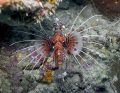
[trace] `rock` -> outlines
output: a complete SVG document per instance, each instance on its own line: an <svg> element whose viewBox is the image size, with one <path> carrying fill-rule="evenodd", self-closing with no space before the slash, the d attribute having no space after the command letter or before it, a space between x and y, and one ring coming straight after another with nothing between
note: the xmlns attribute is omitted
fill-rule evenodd
<svg viewBox="0 0 120 93"><path fill-rule="evenodd" d="M59 9L65 9L65 10L69 8L69 0L63 0L63 2L60 2L58 8Z"/></svg>
<svg viewBox="0 0 120 93"><path fill-rule="evenodd" d="M32 83L35 81L35 77L34 76L30 76L32 77L28 80L31 84Z"/></svg>
<svg viewBox="0 0 120 93"><path fill-rule="evenodd" d="M11 86L11 84L8 79L5 78L9 75L0 70L0 93L11 93L12 92L10 88Z"/></svg>
<svg viewBox="0 0 120 93"><path fill-rule="evenodd" d="M51 20L50 19L46 18L41 22L41 24L44 29L44 30L42 30L42 32L43 34L46 34L46 32L47 32L47 35L51 36L51 35L53 35L53 28L54 28L54 25L53 24L55 23ZM44 31L44 30L46 30ZM45 31L47 31L45 32ZM39 25L39 24L38 24ZM40 29L41 29L41 28Z"/></svg>
<svg viewBox="0 0 120 93"><path fill-rule="evenodd" d="M74 0L75 3L79 5L81 5L83 1L84 0Z"/></svg>
<svg viewBox="0 0 120 93"><path fill-rule="evenodd" d="M72 82L79 82L80 80L80 76L79 78L78 74L75 74L72 78Z"/></svg>
<svg viewBox="0 0 120 93"><path fill-rule="evenodd" d="M42 77L39 75L35 75L35 77L37 81L41 79Z"/></svg>

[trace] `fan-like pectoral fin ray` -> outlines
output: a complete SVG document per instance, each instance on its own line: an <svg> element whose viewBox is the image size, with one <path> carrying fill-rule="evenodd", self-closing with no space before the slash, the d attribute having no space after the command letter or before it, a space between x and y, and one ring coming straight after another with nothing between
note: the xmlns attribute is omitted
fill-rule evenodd
<svg viewBox="0 0 120 93"><path fill-rule="evenodd" d="M73 32L69 34L68 35L65 42L66 43L66 47L67 47L69 52L74 55L75 55L75 56L79 54L82 49L83 43L83 41L81 35L76 31Z"/></svg>
<svg viewBox="0 0 120 93"><path fill-rule="evenodd" d="M28 57L30 56L37 51L41 49L41 47L37 49L28 55L20 61L19 61L18 65L19 64Z"/></svg>
<svg viewBox="0 0 120 93"><path fill-rule="evenodd" d="M97 54L98 53L100 52L96 52L96 51L86 47L82 47L84 48Z"/></svg>
<svg viewBox="0 0 120 93"><path fill-rule="evenodd" d="M76 61L81 68L82 68L84 74L86 72L88 71L85 71L85 67L84 69L83 67L78 60L77 57L74 56L74 57L76 60ZM90 72L90 77L92 80L92 74ZM84 60L79 54L78 56ZM86 64L90 67L87 63L86 61Z"/></svg>
<svg viewBox="0 0 120 93"><path fill-rule="evenodd" d="M21 63L23 60L32 55L33 53L37 52L37 54L41 53L41 56L43 53L45 53L45 57L47 57L51 48L51 42L50 39L47 37L47 38L45 38L44 40L42 40L43 41L42 44L39 47L35 47L35 51L32 52L33 52L27 55L25 58L23 58L18 64ZM43 51L41 52L41 51ZM42 53L42 52L44 52Z"/></svg>
<svg viewBox="0 0 120 93"><path fill-rule="evenodd" d="M95 17L103 16L101 15L95 15L93 16L92 16L85 21L78 27L75 29L75 31L85 24L86 22Z"/></svg>
<svg viewBox="0 0 120 93"><path fill-rule="evenodd" d="M31 73L35 67L39 62L41 60L45 53L38 59L38 60L35 64L30 72ZM43 62L44 62L46 58L44 58Z"/></svg>
<svg viewBox="0 0 120 93"><path fill-rule="evenodd" d="M100 25L101 26L96 26L87 28L82 30L83 31L78 32L81 33L86 32L93 28L93 29L98 27L98 28L102 26Z"/></svg>
<svg viewBox="0 0 120 93"><path fill-rule="evenodd" d="M99 45L104 46L103 44L94 42L82 42L84 43L95 44Z"/></svg>
<svg viewBox="0 0 120 93"><path fill-rule="evenodd" d="M89 58L95 60L95 64L101 68L102 69L104 68L99 65L97 60L96 60L88 54L82 51L81 52L83 53L89 57L91 57ZM99 69L97 70L99 71ZM101 72L99 72L99 73L100 73Z"/></svg>
<svg viewBox="0 0 120 93"><path fill-rule="evenodd" d="M15 54L16 53L27 49L30 48L40 45L42 44L38 44L36 45L30 46L17 50L13 53L11 54Z"/></svg>
<svg viewBox="0 0 120 93"><path fill-rule="evenodd" d="M41 36L31 33L22 31L18 31L16 32L20 32L31 35L42 38L43 38L45 37ZM14 30L13 29L13 31L14 31Z"/></svg>
<svg viewBox="0 0 120 93"><path fill-rule="evenodd" d="M40 55L41 55L39 59L38 58L38 62L36 62L36 63L33 67L31 71L31 73L34 68L39 62L39 61L43 59L42 63L44 63L44 62L48 56L51 48L51 43L50 39L46 38L42 44L41 47L42 47L41 51L39 51L37 51L38 55L40 53L38 52L42 53Z"/></svg>
<svg viewBox="0 0 120 93"><path fill-rule="evenodd" d="M83 59L85 63L86 63L89 68L91 66L89 65L88 65L85 59L79 55L78 56L82 59ZM81 52L82 52L82 51L81 50Z"/></svg>
<svg viewBox="0 0 120 93"><path fill-rule="evenodd" d="M27 67L39 56L43 56L41 54L41 52L33 58L30 62L24 69L23 71L26 70Z"/></svg>
<svg viewBox="0 0 120 93"><path fill-rule="evenodd" d="M10 46L11 46L18 43L27 42L33 42L40 41L44 41L42 40L25 40L21 41L15 42L9 45Z"/></svg>
<svg viewBox="0 0 120 93"><path fill-rule="evenodd" d="M71 30L72 32L72 29L75 23L79 16L82 12L87 6L85 6L79 13L73 23L69 32L69 34Z"/></svg>
<svg viewBox="0 0 120 93"><path fill-rule="evenodd" d="M73 55L76 61L75 62L83 69L85 69L83 67L78 60L75 55ZM83 71L84 71L85 70L83 70Z"/></svg>

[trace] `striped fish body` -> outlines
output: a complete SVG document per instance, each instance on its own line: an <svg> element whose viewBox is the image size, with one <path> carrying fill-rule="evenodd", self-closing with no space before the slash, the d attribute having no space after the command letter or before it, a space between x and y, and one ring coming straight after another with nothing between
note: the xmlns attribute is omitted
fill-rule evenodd
<svg viewBox="0 0 120 93"><path fill-rule="evenodd" d="M63 42L65 42L65 40L62 34L60 33L56 33L53 39L52 40L53 44L54 42L54 48L53 57L54 61L56 64L56 66L57 64L59 68L61 68L63 59L63 57L66 53L66 52L63 47Z"/></svg>

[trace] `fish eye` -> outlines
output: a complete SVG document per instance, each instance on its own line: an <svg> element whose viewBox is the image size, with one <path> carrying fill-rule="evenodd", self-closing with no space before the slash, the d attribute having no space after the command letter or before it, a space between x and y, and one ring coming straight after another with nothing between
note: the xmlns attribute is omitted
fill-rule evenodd
<svg viewBox="0 0 120 93"><path fill-rule="evenodd" d="M65 41L63 41L63 46L65 46Z"/></svg>
<svg viewBox="0 0 120 93"><path fill-rule="evenodd" d="M53 40L52 45L54 45L54 41Z"/></svg>

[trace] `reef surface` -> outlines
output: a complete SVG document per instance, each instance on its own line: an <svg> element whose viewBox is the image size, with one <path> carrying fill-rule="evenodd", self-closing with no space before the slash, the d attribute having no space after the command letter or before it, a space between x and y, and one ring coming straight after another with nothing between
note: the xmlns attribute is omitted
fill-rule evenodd
<svg viewBox="0 0 120 93"><path fill-rule="evenodd" d="M46 65L49 64L54 67L52 55L46 60L47 64L43 65L38 64L32 71L32 69L36 61L36 60L25 69L26 65L28 65L34 57L34 55L30 56L22 62L19 62L27 55L33 52L34 48L28 48L24 51L19 51L13 55L14 51L36 44L32 42L22 43L16 44L12 46L7 46L7 44L2 44L0 50L0 92L3 93L119 93L120 82L119 78L120 78L119 72L120 52L120 25L119 18L111 22L107 18L103 16L91 18L92 19L88 20L91 16L96 15L101 15L97 9L91 3L87 2L81 2L81 0L76 0L76 3L71 0L63 0L63 2L60 2L58 6L54 15L48 16L41 23L42 27L46 30L47 34L53 36L54 34L53 24L54 24L56 18L60 20L64 24L65 28L63 32L65 35L68 34L71 27L75 19L86 4L87 6L77 19L73 27L75 29L85 22L82 27L77 30L78 32L83 30L88 29L85 33L82 33L82 36L85 36L84 41L89 42L87 41L99 43L97 44L87 43L82 46L87 47L82 51L86 53L81 53L81 56L87 61L87 65L81 58L77 58L85 69L81 70L79 66L76 63L73 57L69 55L69 63L66 68L66 62L64 62L61 70L52 70ZM22 33L18 33L18 31L30 32L37 35L42 36L42 34L38 33L38 30L41 29L36 21L29 21L27 24L21 21L16 25L12 25L7 21L3 19L2 24L5 23L10 26L10 31L12 34L10 38L10 43L14 43L14 42L23 40L32 39L39 39L38 37ZM48 79L44 79L43 74L46 73L46 77L49 76ZM91 30L86 28L93 27ZM11 29L15 31L12 32ZM38 69L41 68L42 70Z"/></svg>

